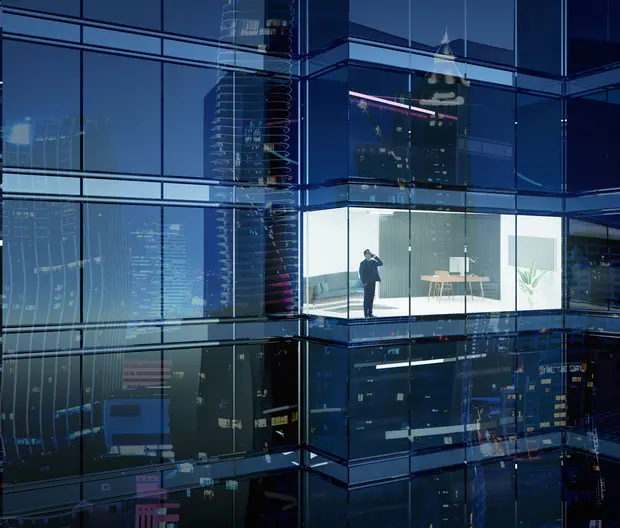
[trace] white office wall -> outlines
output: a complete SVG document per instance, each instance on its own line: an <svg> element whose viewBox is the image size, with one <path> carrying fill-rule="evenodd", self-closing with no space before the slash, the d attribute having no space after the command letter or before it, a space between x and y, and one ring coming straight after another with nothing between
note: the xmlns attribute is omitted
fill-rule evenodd
<svg viewBox="0 0 620 528"><path fill-rule="evenodd" d="M374 252L378 252L379 238L379 215L368 212L368 209L346 208L333 209L308 212L304 216L304 277L310 277L347 271L349 265L351 271L356 271L363 258L363 251L367 248ZM349 237L347 237L347 225L349 225Z"/></svg>
<svg viewBox="0 0 620 528"><path fill-rule="evenodd" d="M526 216L520 215L516 217L509 215L501 215L501 264L502 268L501 289L502 301L508 302L516 296L518 310L560 309L562 296L562 259L561 242L562 224L560 218L553 217ZM555 239L556 272L547 271L541 280L531 308L525 296L516 285L515 267L509 265L509 237L517 235L517 255L518 253L518 236L549 238Z"/></svg>
<svg viewBox="0 0 620 528"><path fill-rule="evenodd" d="M374 253L379 254L379 231L380 215L376 213L377 209L372 213L370 209L350 208L349 215L350 222L349 227L349 269L352 271L358 271L360 262L364 259L363 252L365 249L369 249Z"/></svg>

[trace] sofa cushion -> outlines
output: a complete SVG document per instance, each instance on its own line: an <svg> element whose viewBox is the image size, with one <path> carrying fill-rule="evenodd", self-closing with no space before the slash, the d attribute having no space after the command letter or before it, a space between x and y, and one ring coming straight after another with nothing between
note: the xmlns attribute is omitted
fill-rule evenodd
<svg viewBox="0 0 620 528"><path fill-rule="evenodd" d="M328 282L321 282L320 285L321 292L322 294L326 294L330 292L330 286Z"/></svg>

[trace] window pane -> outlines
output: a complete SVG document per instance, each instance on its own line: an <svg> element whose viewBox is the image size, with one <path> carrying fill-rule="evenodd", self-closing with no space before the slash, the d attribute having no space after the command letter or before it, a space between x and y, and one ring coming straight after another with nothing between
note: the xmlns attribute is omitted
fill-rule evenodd
<svg viewBox="0 0 620 528"><path fill-rule="evenodd" d="M348 314L347 292L351 291L351 296L359 300L360 284L357 269L348 270L347 242L348 217L346 208L311 211L304 214L304 312L317 315L346 318ZM357 297L354 292L358 292Z"/></svg>
<svg viewBox="0 0 620 528"><path fill-rule="evenodd" d="M83 393L84 405L82 413L85 432L83 436L84 454L84 474L156 464L174 459L170 436L170 422L168 386L172 371L170 361L162 361L162 352L154 351L123 353L105 353L83 356Z"/></svg>
<svg viewBox="0 0 620 528"><path fill-rule="evenodd" d="M180 460L212 458L233 453L234 408L233 361L234 356L232 347L210 347L193 349L164 351L164 364L169 365L172 373L169 390L170 398L170 428L171 440L176 459Z"/></svg>
<svg viewBox="0 0 620 528"><path fill-rule="evenodd" d="M421 0L411 0L410 14L411 18L411 44L413 48L430 51L435 51L439 48L442 38L447 33L453 53L460 57L465 55L465 0L445 0L441 2L428 2Z"/></svg>
<svg viewBox="0 0 620 528"><path fill-rule="evenodd" d="M83 284L85 295L84 318L88 322L156 320L160 319L161 283L161 231L160 208L152 206L97 204L89 204L85 206L84 237L84 255L85 263Z"/></svg>
<svg viewBox="0 0 620 528"><path fill-rule="evenodd" d="M515 185L514 167L515 109L515 93L505 90L499 90L478 85L472 85L468 102L468 125L465 131L464 145L460 145L459 160L460 168L470 174L461 174L463 182L478 187L488 187L504 189L513 189Z"/></svg>
<svg viewBox="0 0 620 528"><path fill-rule="evenodd" d="M104 2L97 0L83 0L84 17L88 19L97 20L142 28L153 29L157 30L161 28L161 0L108 0Z"/></svg>
<svg viewBox="0 0 620 528"><path fill-rule="evenodd" d="M219 178L216 165L217 158L212 147L214 141L213 134L213 119L217 111L218 89L217 81L218 71L213 69L205 69L169 64L164 64L164 174L172 176L189 176L203 178Z"/></svg>
<svg viewBox="0 0 620 528"><path fill-rule="evenodd" d="M465 235L465 214L435 211L411 211L411 315L417 315L465 313L464 279L460 275L464 272L461 264L464 263ZM451 272L455 275L459 275L458 279L452 277Z"/></svg>
<svg viewBox="0 0 620 528"><path fill-rule="evenodd" d="M348 112L349 90L348 69L343 68L311 80L308 84L308 126L307 131L308 151L308 183L316 183L334 180L341 180L345 178L347 173L348 158L347 154L349 141ZM327 151L330 155L326 156Z"/></svg>
<svg viewBox="0 0 620 528"><path fill-rule="evenodd" d="M223 209L209 209L166 207L164 213L164 318L209 318L227 316L232 316L232 296L233 280L232 253L231 249L233 216L232 211Z"/></svg>
<svg viewBox="0 0 620 528"><path fill-rule="evenodd" d="M227 0L164 0L164 29L170 32L222 41L265 50L290 54L296 52L298 36L297 23L297 0L246 0L242 2L231 2Z"/></svg>
<svg viewBox="0 0 620 528"><path fill-rule="evenodd" d="M472 0L465 2L466 10L467 42L467 57L493 63L511 66L515 64L514 40L515 18L515 0Z"/></svg>
<svg viewBox="0 0 620 528"><path fill-rule="evenodd" d="M410 180L409 163L409 96L409 75L398 72L380 71L363 68L349 68L349 99L350 103L349 138L349 176L382 181Z"/></svg>
<svg viewBox="0 0 620 528"><path fill-rule="evenodd" d="M274 344L237 346L235 353L235 376L236 404L235 415L239 424L235 437L235 452L267 452L275 448L287 446L294 446L298 444L298 417L299 419L297 376L297 343L275 343Z"/></svg>
<svg viewBox="0 0 620 528"><path fill-rule="evenodd" d="M411 0L396 0L385 3L379 7L373 0L349 0L350 22L350 35L380 42L404 46L409 45L409 34L410 30L408 16L402 16L409 13L410 4Z"/></svg>
<svg viewBox="0 0 620 528"><path fill-rule="evenodd" d="M81 423L79 410L81 403L80 376L80 358L58 356L53 358L4 359L2 377L2 410L1 419L3 446L3 480L5 484L14 484L80 475L80 441Z"/></svg>
<svg viewBox="0 0 620 528"><path fill-rule="evenodd" d="M517 0L517 67L556 75L561 74L562 26L562 14L563 4L562 0L551 0L544 2L536 0Z"/></svg>
<svg viewBox="0 0 620 528"><path fill-rule="evenodd" d="M80 214L79 205L67 203L5 200L3 204L3 235L4 239L3 256L3 320L5 325L20 326L35 324L48 325L52 324L78 322L80 318L80 287L79 283L80 257Z"/></svg>
<svg viewBox="0 0 620 528"><path fill-rule="evenodd" d="M3 72L6 79L11 79L3 87L4 166L14 167L80 170L80 164L80 55L79 51L19 42L5 41L3 45Z"/></svg>
<svg viewBox="0 0 620 528"><path fill-rule="evenodd" d="M3 5L9 7L16 7L41 11L49 13L53 13L78 17L80 16L80 0L4 0Z"/></svg>
<svg viewBox="0 0 620 528"><path fill-rule="evenodd" d="M517 188L525 190L535 190L562 191L562 131L563 127L562 116L562 100L539 97L518 93L517 124Z"/></svg>
<svg viewBox="0 0 620 528"><path fill-rule="evenodd" d="M161 129L160 64L150 61L93 53L84 53L84 78L85 164L87 170L160 175L161 146L160 141Z"/></svg>

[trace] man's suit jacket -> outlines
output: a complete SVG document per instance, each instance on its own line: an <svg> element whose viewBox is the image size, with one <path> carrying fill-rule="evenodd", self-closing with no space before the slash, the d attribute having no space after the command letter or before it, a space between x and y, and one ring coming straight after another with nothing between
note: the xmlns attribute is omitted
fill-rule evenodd
<svg viewBox="0 0 620 528"><path fill-rule="evenodd" d="M373 259L368 260L364 259L360 264L359 271L359 276L361 281L363 285L374 282L381 282L381 280L378 268L383 265L383 262L376 255Z"/></svg>

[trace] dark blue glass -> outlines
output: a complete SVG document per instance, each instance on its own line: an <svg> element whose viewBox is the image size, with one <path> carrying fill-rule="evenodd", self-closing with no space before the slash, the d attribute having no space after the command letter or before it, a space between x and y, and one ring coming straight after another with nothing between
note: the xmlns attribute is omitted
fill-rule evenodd
<svg viewBox="0 0 620 528"><path fill-rule="evenodd" d="M161 65L151 61L94 53L84 53L84 141L85 169L93 171L160 175L161 171Z"/></svg>
<svg viewBox="0 0 620 528"><path fill-rule="evenodd" d="M3 459L3 481L5 485L47 480L79 475L80 469L81 394L80 385L80 358L71 356L58 356L51 358L3 359L2 412L1 416Z"/></svg>
<svg viewBox="0 0 620 528"><path fill-rule="evenodd" d="M212 178L217 177L214 170L215 159L213 149L214 145L212 115L216 106L216 95L218 74L217 70L200 68L171 64L164 64L164 174L172 176L188 176L202 178Z"/></svg>
<svg viewBox="0 0 620 528"><path fill-rule="evenodd" d="M563 496L561 455L557 453L550 453L543 457L526 458L519 461L517 472L517 510L518 520L522 525L543 526L557 526L558 520L562 519L563 511L562 495Z"/></svg>
<svg viewBox="0 0 620 528"><path fill-rule="evenodd" d="M553 99L524 94L517 94L517 135L516 166L517 188L521 190L547 191L558 192L562 190L563 144L563 118L562 101L558 99Z"/></svg>
<svg viewBox="0 0 620 528"><path fill-rule="evenodd" d="M237 346L235 350L235 419L237 420L235 436L235 452L268 454L275 448L292 447L298 445L299 410L298 405L298 380L297 343L283 342L270 344ZM270 463L269 456L266 461Z"/></svg>
<svg viewBox="0 0 620 528"><path fill-rule="evenodd" d="M340 69L308 82L308 126L307 131L308 151L307 183L315 183L344 179L347 175L348 158L347 154L349 142L348 114L349 89L347 69Z"/></svg>
<svg viewBox="0 0 620 528"><path fill-rule="evenodd" d="M429 343L414 343L411 348L411 388L409 404L410 409L411 443L411 450L417 453L429 450L452 449L463 445L465 429L461 421L467 401L464 397L465 385L461 374L463 366L461 361L457 361L457 356L463 355L463 343L440 341ZM443 380L440 385L436 380Z"/></svg>
<svg viewBox="0 0 620 528"><path fill-rule="evenodd" d="M568 99L567 104L567 117L568 121L567 140L567 190L571 192L578 192L617 188L618 184L615 175L620 168L620 153L616 147L620 133L620 127L618 123L620 116L620 107L613 91L607 93L603 92L582 98ZM583 178L583 174L589 174L588 178Z"/></svg>
<svg viewBox="0 0 620 528"><path fill-rule="evenodd" d="M164 351L164 364L170 365L171 375L169 391L170 397L170 430L172 446L177 460L203 460L234 453L233 436L239 432L233 430L252 426L235 420L234 399L234 353L232 347L210 347L185 350Z"/></svg>
<svg viewBox="0 0 620 528"><path fill-rule="evenodd" d="M349 0L350 35L378 42L404 46L408 46L410 37L410 31L408 14L410 9L410 0L397 0L379 6L372 0Z"/></svg>
<svg viewBox="0 0 620 528"><path fill-rule="evenodd" d="M83 398L82 419L84 424L83 445L83 474L157 464L174 459L170 430L170 404L169 385L172 374L170 361L163 361L161 351L123 352L103 353L85 356L82 361Z"/></svg>
<svg viewBox="0 0 620 528"><path fill-rule="evenodd" d="M348 411L347 407L348 395L348 352L346 348L308 344L308 371L307 375L308 391L307 411L308 415L307 431L309 447L344 459L348 458Z"/></svg>
<svg viewBox="0 0 620 528"><path fill-rule="evenodd" d="M5 79L11 79L3 87L3 138L4 142L3 161L5 167L41 168L67 170L80 170L80 54L77 50L10 41L3 43L3 70Z"/></svg>
<svg viewBox="0 0 620 528"><path fill-rule="evenodd" d="M469 392L469 402L468 411L462 421L468 430L466 434L470 448L470 455L477 460L487 458L508 456L514 453L517 428L517 407L518 395L515 386L515 354L514 339L513 338L476 339L471 342L468 352L471 358L464 358L462 367L464 392Z"/></svg>
<svg viewBox="0 0 620 528"><path fill-rule="evenodd" d="M312 52L319 51L333 43L342 40L348 36L349 28L349 0L334 2L330 0L309 0L307 9L308 15L307 21L308 41L308 48L305 52Z"/></svg>
<svg viewBox="0 0 620 528"><path fill-rule="evenodd" d="M90 322L159 320L161 316L162 271L161 266L161 208L153 206L101 204L93 203L84 206L84 269L83 274L84 300L84 320Z"/></svg>
<svg viewBox="0 0 620 528"><path fill-rule="evenodd" d="M408 451L410 442L408 436L409 418L408 414L409 374L409 346L387 346L351 350L349 356L350 368L349 389L349 398L350 444L349 451L351 459L377 456L389 453L404 452Z"/></svg>
<svg viewBox="0 0 620 528"><path fill-rule="evenodd" d="M96 0L83 0L83 12L84 18L94 20L107 22L141 28L158 30L161 29L161 0L149 0L147 3L140 0L110 0L103 3Z"/></svg>
<svg viewBox="0 0 620 528"><path fill-rule="evenodd" d="M568 74L577 74L611 64L620 62L620 38L618 38L618 29L620 29L620 10L616 3L605 0L593 0L592 2L584 3L577 0L568 0L567 5L567 38Z"/></svg>
<svg viewBox="0 0 620 528"><path fill-rule="evenodd" d="M517 5L517 64L518 68L555 76L562 75L562 0L550 0L542 3L537 0L518 0Z"/></svg>
<svg viewBox="0 0 620 528"><path fill-rule="evenodd" d="M79 322L80 316L80 208L78 204L38 201L4 200L3 205L3 324L9 326L48 325Z"/></svg>
<svg viewBox="0 0 620 528"><path fill-rule="evenodd" d="M426 526L439 526L443 525L450 528L463 526L465 522L465 503L467 494L465 490L465 470L460 470L441 473L434 473L423 475L411 481L411 527Z"/></svg>
<svg viewBox="0 0 620 528"><path fill-rule="evenodd" d="M79 17L81 0L4 0L4 6L9 7L16 7L49 13Z"/></svg>
<svg viewBox="0 0 620 528"><path fill-rule="evenodd" d="M165 207L164 212L164 295L163 303L164 317L168 319L199 318L212 318L232 315L233 300L232 296L234 277L233 271L232 244L233 214L231 210L216 208L197 208Z"/></svg>
<svg viewBox="0 0 620 528"><path fill-rule="evenodd" d="M467 39L466 55L468 58L495 64L509 66L515 65L515 6L516 0L476 0L472 2L465 2Z"/></svg>
<svg viewBox="0 0 620 528"><path fill-rule="evenodd" d="M514 167L515 163L515 93L507 90L501 90L472 84L467 102L468 109L468 124L465 134L465 149L459 149L460 174L461 180L472 186L503 189L513 189L515 185Z"/></svg>
<svg viewBox="0 0 620 528"><path fill-rule="evenodd" d="M518 359L515 374L515 386L518 394L517 409L517 429L520 445L525 441L525 446L530 456L534 455L545 446L544 440L550 438L549 434L556 433L566 426L566 397L564 386L566 367L562 358L562 335L558 333L525 333L519 335L517 342Z"/></svg>
<svg viewBox="0 0 620 528"><path fill-rule="evenodd" d="M409 75L400 72L378 71L370 69L351 67L349 71L349 143L348 176L379 181L410 181L409 158L410 129Z"/></svg>
<svg viewBox="0 0 620 528"><path fill-rule="evenodd" d="M411 0L409 14L403 12L402 16L411 16L411 46L417 49L435 52L440 47L442 39L447 35L451 41L450 45L454 53L461 57L465 56L467 35L466 30L466 19L465 0L446 0L440 3L432 2L422 2L418 0Z"/></svg>

